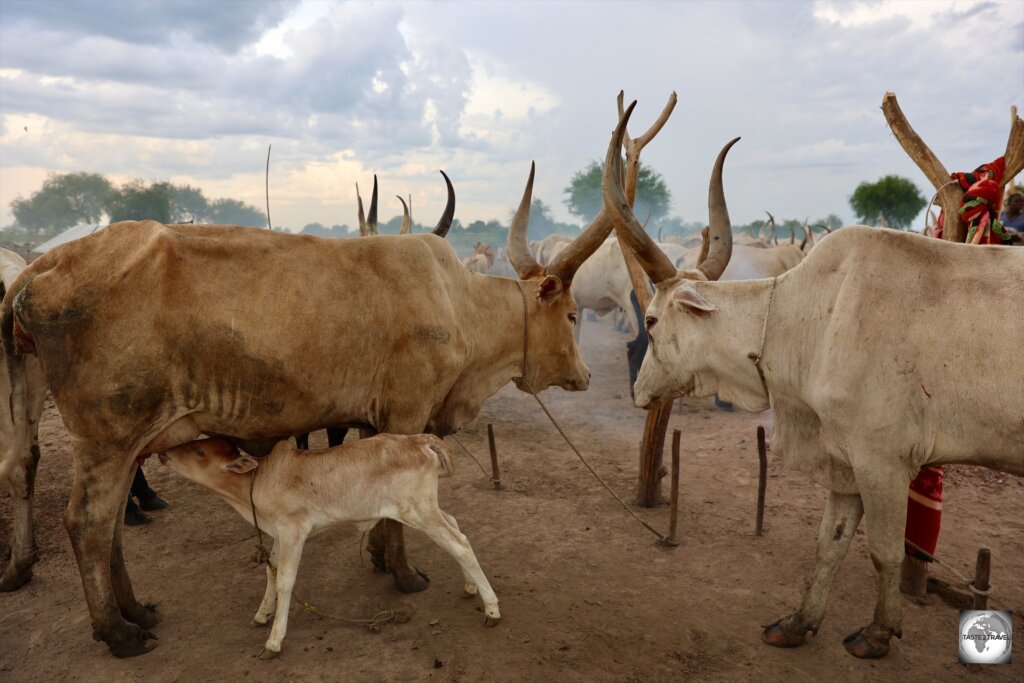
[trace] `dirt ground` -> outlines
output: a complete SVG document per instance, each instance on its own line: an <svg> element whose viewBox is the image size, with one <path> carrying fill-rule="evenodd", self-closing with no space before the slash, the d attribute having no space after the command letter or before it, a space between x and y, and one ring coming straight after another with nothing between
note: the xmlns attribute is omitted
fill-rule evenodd
<svg viewBox="0 0 1024 683"><path fill-rule="evenodd" d="M256 658L269 631L248 625L263 595L264 571L253 564L252 528L225 503L150 460L145 469L152 485L171 505L142 527L125 529L126 556L138 596L160 604L159 647L141 658L117 660L93 640L77 570L61 520L70 485L71 463L66 434L52 402L44 414L36 515L41 556L32 581L15 594L0 594L0 681L127 680L564 681L786 680L795 681L1024 680L1024 651L1008 666L989 666L979 673L957 663L957 610L932 593L922 605L904 599L904 636L885 661L857 661L842 649L841 638L870 621L877 583L862 527L842 568L820 633L796 650L776 650L760 643L760 627L794 610L813 566L816 534L826 492L771 457L764 538L753 536L757 483L756 426L770 423L770 416L717 411L705 399L684 401L670 422L683 433L679 547L669 550L623 511L577 461L531 397L508 386L486 403L478 420L461 431L459 439L486 463L486 423L494 423L506 489L496 493L479 469L453 442L457 475L441 482L441 505L458 519L501 600L502 623L485 629L479 601L461 600L461 576L454 561L416 532L407 534L410 557L433 581L428 591L410 596L397 594L389 577L374 573L354 527L333 530L307 543L295 592L328 612L359 617L399 606L415 610L408 623L385 625L379 633L318 618L293 607L282 657L267 663ZM606 321L583 323L583 351L594 376L589 392L570 394L554 388L542 397L612 488L632 500L644 414L630 402L625 361L625 337ZM993 549L992 583L1001 608L1014 610L1015 629L1024 633L1024 481L985 470L955 468L949 473L939 556L969 574L979 545ZM668 505L639 513L658 529L668 526ZM11 501L0 493L0 538L7 539Z"/></svg>

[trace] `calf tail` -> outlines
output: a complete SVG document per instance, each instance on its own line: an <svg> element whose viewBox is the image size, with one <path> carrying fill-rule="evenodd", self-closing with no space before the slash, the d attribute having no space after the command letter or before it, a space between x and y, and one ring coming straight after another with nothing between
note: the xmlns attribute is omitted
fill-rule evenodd
<svg viewBox="0 0 1024 683"><path fill-rule="evenodd" d="M451 454L444 446L442 441L438 437L433 437L427 442L426 447L435 459L438 470L438 477L450 477L454 472L454 463Z"/></svg>
<svg viewBox="0 0 1024 683"><path fill-rule="evenodd" d="M0 357L0 486L5 483L15 465L29 449L30 435L27 411L27 389L23 356L16 351L14 340L14 314L12 304L13 296L5 298L0 309L0 343L2 350Z"/></svg>

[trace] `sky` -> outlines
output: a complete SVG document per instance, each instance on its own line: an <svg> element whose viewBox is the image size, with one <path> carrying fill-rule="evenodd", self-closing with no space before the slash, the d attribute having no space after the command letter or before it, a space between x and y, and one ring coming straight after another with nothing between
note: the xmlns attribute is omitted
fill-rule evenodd
<svg viewBox="0 0 1024 683"><path fill-rule="evenodd" d="M890 133L879 106L886 91L895 92L908 119L949 170L969 170L1004 153L1012 104L1024 111L1024 2L982 0L725 2L330 2L323 0L124 1L0 0L0 226L11 224L10 202L38 190L48 173L97 172L119 183L134 178L196 185L210 198L233 197L263 208L266 149L271 143L270 200L273 223L298 230L308 223L356 225L355 182L367 196L375 173L379 176L382 221L402 212L395 194L412 195L414 219L424 224L436 223L445 202L442 168L454 182L459 220L506 220L521 196L532 159L538 164L534 195L549 205L556 220L571 220L562 193L574 173L604 155L617 118L615 98L620 89L638 102L629 131L637 136L654 120L674 90L680 99L668 123L641 158L663 176L672 192L671 214L689 222L707 221L707 181L716 153L727 140L743 136L726 161L725 189L734 224L759 220L765 210L789 219L837 214L853 223L848 199L858 183L895 173L909 178L930 198L933 190Z"/></svg>

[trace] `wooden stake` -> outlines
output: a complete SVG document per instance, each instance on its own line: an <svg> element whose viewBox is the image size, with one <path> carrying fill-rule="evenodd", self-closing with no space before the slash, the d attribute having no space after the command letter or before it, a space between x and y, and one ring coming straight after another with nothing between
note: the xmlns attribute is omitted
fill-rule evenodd
<svg viewBox="0 0 1024 683"><path fill-rule="evenodd" d="M971 585L978 591L987 592L991 587L990 583L991 553L988 548L982 548L978 550L975 578ZM983 610L988 608L988 595L982 594L974 593L973 604L973 609L978 610Z"/></svg>
<svg viewBox="0 0 1024 683"><path fill-rule="evenodd" d="M502 490L503 488L501 481L497 455L495 439L492 424L488 422L487 427L488 444L492 468L492 480L495 490Z"/></svg>
<svg viewBox="0 0 1024 683"><path fill-rule="evenodd" d="M673 430L672 449L672 461L670 511L670 524L668 536L664 539L664 545L671 547L677 546L678 542L676 537L678 513L679 493L680 449L681 431L678 429Z"/></svg>
<svg viewBox="0 0 1024 683"><path fill-rule="evenodd" d="M767 470L767 460L765 434L765 429L762 425L757 427L757 444L759 459L759 481L757 505L755 533L756 536L763 536L764 505L765 501Z"/></svg>
<svg viewBox="0 0 1024 683"><path fill-rule="evenodd" d="M666 473L663 463L663 451L666 432L671 413L672 405L669 401L648 412L643 439L640 450L641 457L637 497L637 505L641 507L654 507L662 503L661 482Z"/></svg>

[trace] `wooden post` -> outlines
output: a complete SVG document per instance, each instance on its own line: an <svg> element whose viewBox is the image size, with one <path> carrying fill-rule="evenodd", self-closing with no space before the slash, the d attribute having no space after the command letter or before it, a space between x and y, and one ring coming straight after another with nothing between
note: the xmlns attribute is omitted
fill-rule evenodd
<svg viewBox="0 0 1024 683"><path fill-rule="evenodd" d="M991 553L988 548L981 548L978 552L976 566L975 580L971 583L976 590L987 592L991 587L990 583ZM988 608L988 596L975 593L973 599L973 609L978 610L983 610Z"/></svg>
<svg viewBox="0 0 1024 683"><path fill-rule="evenodd" d="M487 429L488 443L492 468L492 480L495 490L502 490L503 488L501 481L497 455L495 439L492 424L488 422Z"/></svg>
<svg viewBox="0 0 1024 683"><path fill-rule="evenodd" d="M640 450L640 469L636 504L642 507L654 507L662 503L661 482L666 473L663 463L663 451L666 432L671 413L672 403L667 403L649 411Z"/></svg>
<svg viewBox="0 0 1024 683"><path fill-rule="evenodd" d="M767 472L767 456L766 449L765 430L764 426L758 426L757 431L757 446L759 458L759 480L757 504L755 532L755 536L763 536L764 505L765 501Z"/></svg>
<svg viewBox="0 0 1024 683"><path fill-rule="evenodd" d="M921 598L926 597L929 571L929 562L909 554L905 554L901 568L900 591L911 597Z"/></svg>
<svg viewBox="0 0 1024 683"><path fill-rule="evenodd" d="M676 537L678 515L679 495L680 449L681 432L678 428L673 431L672 450L672 461L670 511L670 523L668 536L664 539L664 545L674 547L678 545L678 541Z"/></svg>

